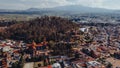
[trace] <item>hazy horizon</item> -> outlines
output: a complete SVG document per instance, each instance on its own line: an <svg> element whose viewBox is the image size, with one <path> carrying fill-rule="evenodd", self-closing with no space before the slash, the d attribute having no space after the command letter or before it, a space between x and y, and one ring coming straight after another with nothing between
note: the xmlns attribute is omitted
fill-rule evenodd
<svg viewBox="0 0 120 68"><path fill-rule="evenodd" d="M120 9L119 5L120 7L120 1L118 0L113 0L115 1L111 0L0 0L1 1L0 4L0 9L9 9L22 10L32 8L49 8L61 6L70 5L80 5L85 6L98 8L102 8L111 9L120 10Z"/></svg>

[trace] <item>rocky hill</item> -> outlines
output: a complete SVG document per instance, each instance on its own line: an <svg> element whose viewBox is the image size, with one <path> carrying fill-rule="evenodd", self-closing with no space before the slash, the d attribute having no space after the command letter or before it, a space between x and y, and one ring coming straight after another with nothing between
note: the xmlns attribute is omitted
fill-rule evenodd
<svg viewBox="0 0 120 68"><path fill-rule="evenodd" d="M45 38L49 41L50 40L58 40L58 38L62 36L59 35L65 34L66 31L69 31L78 27L77 24L76 24L72 22L67 19L62 18L58 17L53 17L55 16L50 17L46 16L44 16L40 18L36 18L32 20L28 21L22 21L18 23L16 21L16 24L14 24L8 27L4 32L0 33L1 37L8 38L16 40L23 40L27 42L29 42L33 41L33 40L37 42L41 42L44 37L47 37Z"/></svg>

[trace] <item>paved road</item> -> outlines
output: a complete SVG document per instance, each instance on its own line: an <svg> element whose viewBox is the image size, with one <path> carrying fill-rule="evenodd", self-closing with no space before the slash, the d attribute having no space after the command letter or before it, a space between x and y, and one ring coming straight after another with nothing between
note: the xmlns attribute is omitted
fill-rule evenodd
<svg viewBox="0 0 120 68"><path fill-rule="evenodd" d="M112 63L113 67L113 68L120 67L120 60L116 59L111 57L112 58L107 58L107 61Z"/></svg>
<svg viewBox="0 0 120 68"><path fill-rule="evenodd" d="M35 63L31 62L29 63L25 63L24 67L22 68L33 68L34 64Z"/></svg>

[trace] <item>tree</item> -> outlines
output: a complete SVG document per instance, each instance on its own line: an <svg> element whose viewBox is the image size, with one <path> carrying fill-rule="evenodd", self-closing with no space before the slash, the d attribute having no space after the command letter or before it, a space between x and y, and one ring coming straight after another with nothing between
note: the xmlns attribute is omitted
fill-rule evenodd
<svg viewBox="0 0 120 68"><path fill-rule="evenodd" d="M112 68L113 65L109 62L107 66L105 67L108 68Z"/></svg>
<svg viewBox="0 0 120 68"><path fill-rule="evenodd" d="M6 29L4 30L6 31L2 31L2 34L1 33L2 37L16 40L22 40L28 43L32 41L29 40L35 40L35 42L39 42L38 43L42 41L40 40L44 37L46 37L46 40L49 41L51 40L56 41L60 40L61 36L64 40L65 38L60 34L65 34L66 32L76 28L79 26L77 24L72 22L67 19L58 17L50 16L52 17L44 16L43 17L34 19L33 20L18 22L20 23L14 23L16 24L12 25Z"/></svg>

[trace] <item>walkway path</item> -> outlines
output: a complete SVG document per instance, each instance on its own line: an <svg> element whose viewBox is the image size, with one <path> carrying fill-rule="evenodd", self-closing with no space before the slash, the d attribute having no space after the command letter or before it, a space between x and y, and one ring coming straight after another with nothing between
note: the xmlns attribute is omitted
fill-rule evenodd
<svg viewBox="0 0 120 68"><path fill-rule="evenodd" d="M33 68L34 64L34 62L29 62L31 63L25 63L24 67L22 68Z"/></svg>

